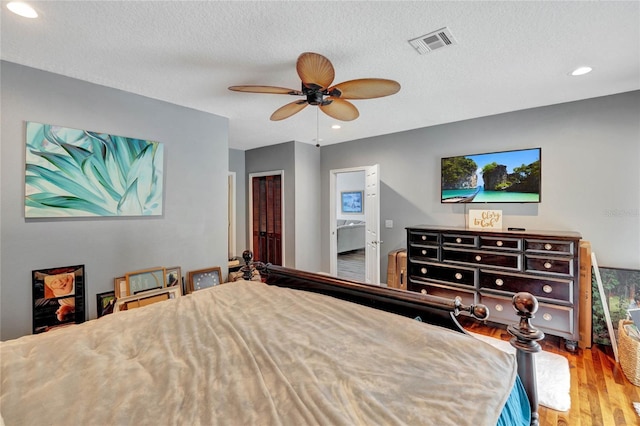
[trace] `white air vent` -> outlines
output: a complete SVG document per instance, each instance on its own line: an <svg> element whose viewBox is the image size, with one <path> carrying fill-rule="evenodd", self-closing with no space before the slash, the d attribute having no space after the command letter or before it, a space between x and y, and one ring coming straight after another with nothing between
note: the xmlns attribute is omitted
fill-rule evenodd
<svg viewBox="0 0 640 426"><path fill-rule="evenodd" d="M451 45L457 44L449 29L446 27L433 32L408 41L420 54L425 54L437 49Z"/></svg>

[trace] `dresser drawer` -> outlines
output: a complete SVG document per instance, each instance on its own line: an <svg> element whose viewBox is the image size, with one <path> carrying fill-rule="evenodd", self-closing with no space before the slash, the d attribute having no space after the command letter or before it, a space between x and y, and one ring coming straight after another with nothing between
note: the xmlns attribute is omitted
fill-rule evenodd
<svg viewBox="0 0 640 426"><path fill-rule="evenodd" d="M551 334L572 338L574 334L576 324L574 322L574 309L569 307L559 306L543 303L539 303L539 308L531 322L535 327ZM492 321L509 324L515 324L519 322L519 318L516 313L513 307L511 298L489 295L481 293L479 303L485 304L488 307L490 312L489 321Z"/></svg>
<svg viewBox="0 0 640 426"><path fill-rule="evenodd" d="M475 296L475 292L471 291L466 291L462 289L455 289L431 283L415 282L417 281L410 280L408 284L408 290L416 292L451 299L455 299L456 297L460 297L463 304L467 305L476 304Z"/></svg>
<svg viewBox="0 0 640 426"><path fill-rule="evenodd" d="M442 260L452 262L474 265L487 266L493 266L516 271L521 269L522 255L517 253L508 253L502 252L498 253L487 251L442 248Z"/></svg>
<svg viewBox="0 0 640 426"><path fill-rule="evenodd" d="M522 250L522 239L518 238L504 238L494 237L480 236L480 248L487 248L503 250L515 250L517 251Z"/></svg>
<svg viewBox="0 0 640 426"><path fill-rule="evenodd" d="M439 260L439 247L435 246L429 246L414 244L409 244L409 254L410 258L418 261L423 260Z"/></svg>
<svg viewBox="0 0 640 426"><path fill-rule="evenodd" d="M469 247L473 248L477 247L478 243L478 236L472 235L445 234L442 234L443 245L451 245Z"/></svg>
<svg viewBox="0 0 640 426"><path fill-rule="evenodd" d="M425 262L426 263L412 263L409 267L409 277L413 279L420 280L438 281L439 282L474 287L477 280L477 271L476 269L445 265Z"/></svg>
<svg viewBox="0 0 640 426"><path fill-rule="evenodd" d="M440 234L431 232L424 232L413 230L409 231L409 244L433 244L437 245L440 244Z"/></svg>
<svg viewBox="0 0 640 426"><path fill-rule="evenodd" d="M515 293L523 291L529 292L541 300L548 299L551 301L569 304L573 304L573 280L568 280L534 277L529 275L500 273L495 271L481 269L479 275L479 287L481 290L485 289L511 293Z"/></svg>
<svg viewBox="0 0 640 426"><path fill-rule="evenodd" d="M574 255L576 249L574 241L560 241L536 239L525 239L525 251L532 253L542 253L557 254Z"/></svg>
<svg viewBox="0 0 640 426"><path fill-rule="evenodd" d="M549 274L556 274L568 276L574 276L574 258L552 257L535 256L527 255L525 257L525 270L528 272L539 272Z"/></svg>

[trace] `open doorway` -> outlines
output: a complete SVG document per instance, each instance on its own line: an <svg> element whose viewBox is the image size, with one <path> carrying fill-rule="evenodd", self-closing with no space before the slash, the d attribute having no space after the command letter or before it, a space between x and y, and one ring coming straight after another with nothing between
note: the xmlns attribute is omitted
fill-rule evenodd
<svg viewBox="0 0 640 426"><path fill-rule="evenodd" d="M376 285L380 284L379 231L379 203L378 190L379 184L378 165L372 166L330 170L330 217L331 223L330 230L331 234L330 251L330 274L343 278L348 278Z"/></svg>

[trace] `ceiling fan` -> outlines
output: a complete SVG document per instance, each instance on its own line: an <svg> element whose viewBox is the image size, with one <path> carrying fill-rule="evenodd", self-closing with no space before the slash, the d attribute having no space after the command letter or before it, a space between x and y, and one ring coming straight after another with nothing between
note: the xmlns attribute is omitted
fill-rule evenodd
<svg viewBox="0 0 640 426"><path fill-rule="evenodd" d="M350 121L359 117L359 111L348 99L369 99L387 96L397 93L400 89L400 84L392 80L373 78L366 78L347 81L331 86L335 76L333 65L326 57L317 53L305 52L297 58L296 69L301 81L301 90L297 90L273 86L251 85L230 86L228 90L254 93L283 94L306 97L285 105L275 111L269 118L273 121L283 120L297 113L309 105L319 106L322 111L333 118L343 121Z"/></svg>

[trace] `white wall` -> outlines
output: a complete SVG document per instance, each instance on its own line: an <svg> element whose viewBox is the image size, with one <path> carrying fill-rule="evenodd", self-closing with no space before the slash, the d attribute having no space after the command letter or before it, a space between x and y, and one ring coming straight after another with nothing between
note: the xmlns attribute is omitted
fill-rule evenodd
<svg viewBox="0 0 640 426"><path fill-rule="evenodd" d="M542 230L563 230L580 232L585 240L589 240L601 266L640 269L640 90L616 95L514 112L321 147L322 204L328 206L330 170L366 164L380 164L380 180L381 223L392 218L394 229L381 228L381 272L386 271L387 255L390 250L406 247L406 227L421 224L465 227L465 205L440 204L440 157L523 148L542 147L542 202L538 204L489 204L490 208L503 210L503 226ZM329 208L323 210L322 267L329 269Z"/></svg>
<svg viewBox="0 0 640 426"><path fill-rule="evenodd" d="M157 266L181 266L185 276L187 271L213 266L225 266L227 257L227 229L228 119L214 115L6 62L1 62L1 150L0 173L1 180L0 213L0 338L4 340L32 333L31 275L33 270L80 264L85 264L86 280L86 318L96 318L95 294L113 289L113 279L127 272ZM144 218L101 218L24 220L24 204L25 120L157 141L164 144L165 154L164 213L162 217Z"/></svg>

